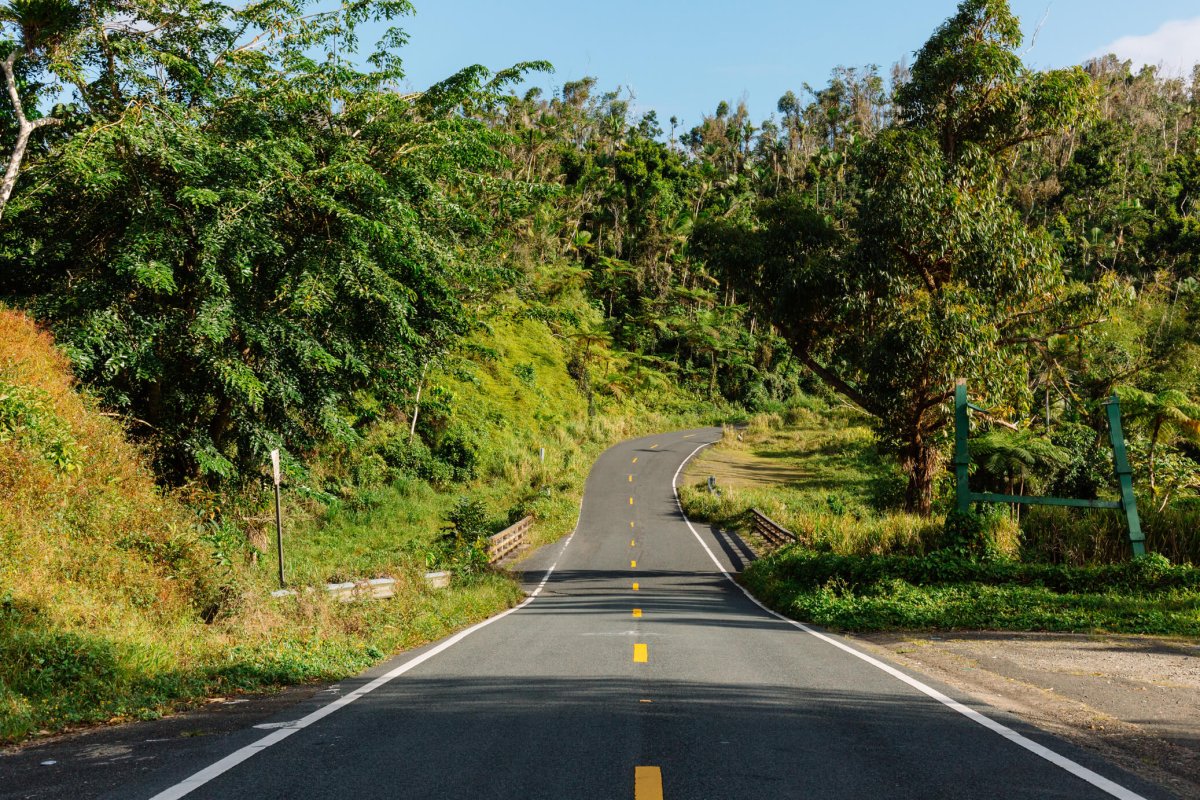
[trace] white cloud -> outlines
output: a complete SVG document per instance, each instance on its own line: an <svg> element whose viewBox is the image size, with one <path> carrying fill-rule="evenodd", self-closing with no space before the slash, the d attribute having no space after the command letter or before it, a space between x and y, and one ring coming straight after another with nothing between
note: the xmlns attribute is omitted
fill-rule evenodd
<svg viewBox="0 0 1200 800"><path fill-rule="evenodd" d="M1122 59L1132 60L1135 69L1147 64L1161 67L1163 73L1178 76L1190 75L1193 65L1200 62L1200 17L1190 19L1168 21L1151 34L1140 36L1125 36L1092 53L1093 58L1112 52Z"/></svg>

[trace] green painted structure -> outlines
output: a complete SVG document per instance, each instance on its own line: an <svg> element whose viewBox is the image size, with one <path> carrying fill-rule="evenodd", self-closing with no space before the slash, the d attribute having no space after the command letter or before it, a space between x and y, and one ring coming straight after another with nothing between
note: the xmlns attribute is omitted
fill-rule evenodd
<svg viewBox="0 0 1200 800"><path fill-rule="evenodd" d="M955 388L955 464L957 509L961 512L968 513L972 502L1009 503L1123 510L1126 518L1129 541L1134 555L1145 554L1145 538L1141 528L1132 481L1132 475L1126 452L1118 399L1114 394L1106 403L1115 474L1120 488L1120 501L1110 501L1047 497L1024 496L971 492L969 485L970 453L968 443L970 409L987 414L987 411L969 403L965 379L959 379Z"/></svg>

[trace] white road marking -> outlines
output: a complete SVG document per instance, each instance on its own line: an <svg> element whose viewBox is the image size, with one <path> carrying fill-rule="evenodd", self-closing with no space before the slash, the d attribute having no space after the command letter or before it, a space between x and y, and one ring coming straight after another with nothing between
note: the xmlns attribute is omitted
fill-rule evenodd
<svg viewBox="0 0 1200 800"><path fill-rule="evenodd" d="M518 605L465 629L436 646L400 665L349 694L344 695L300 719L288 723L255 742L237 750L180 782L154 795L150 800L178 800L211 781L262 751L363 697L453 646L471 634L525 607L538 597L559 563L556 559L532 593ZM567 537L559 554L559 558L572 541L578 529L578 520L576 529Z"/></svg>
<svg viewBox="0 0 1200 800"><path fill-rule="evenodd" d="M291 720L291 721L264 723L252 726L253 728L263 730L273 730L294 727L298 724L299 720Z"/></svg>
<svg viewBox="0 0 1200 800"><path fill-rule="evenodd" d="M765 612L877 668L984 727L1120 800L1146 800L1146 798L1059 754L1000 723L956 701L928 685L873 657L797 621L780 614L767 607L733 579L703 540L682 508L676 485L679 476L687 462L703 448L716 442L708 442L697 447L682 462L672 478L672 489L679 513L698 542L725 578L740 590L751 601Z"/></svg>

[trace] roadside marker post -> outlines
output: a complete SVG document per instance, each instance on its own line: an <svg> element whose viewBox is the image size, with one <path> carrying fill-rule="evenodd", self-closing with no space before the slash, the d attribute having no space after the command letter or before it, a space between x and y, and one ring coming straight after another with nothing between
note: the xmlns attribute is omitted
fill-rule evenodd
<svg viewBox="0 0 1200 800"><path fill-rule="evenodd" d="M280 588L285 588L282 517L281 508L281 488L280 453L278 449L273 449L270 454L272 463L275 505L277 549L278 557L278 577Z"/></svg>

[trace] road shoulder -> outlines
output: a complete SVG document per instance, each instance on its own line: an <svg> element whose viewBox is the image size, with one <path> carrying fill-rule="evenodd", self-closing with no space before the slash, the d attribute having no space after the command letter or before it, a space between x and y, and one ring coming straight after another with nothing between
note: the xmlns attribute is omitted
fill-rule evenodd
<svg viewBox="0 0 1200 800"><path fill-rule="evenodd" d="M1200 800L1200 732L1195 721L1200 717L1200 640L1134 636L1112 636L1075 634L955 632L942 634L902 633L854 634L846 638L910 671L941 681L1000 711L1010 713L1036 727L1063 738L1187 800Z"/></svg>

